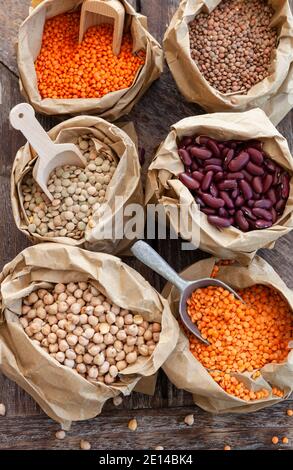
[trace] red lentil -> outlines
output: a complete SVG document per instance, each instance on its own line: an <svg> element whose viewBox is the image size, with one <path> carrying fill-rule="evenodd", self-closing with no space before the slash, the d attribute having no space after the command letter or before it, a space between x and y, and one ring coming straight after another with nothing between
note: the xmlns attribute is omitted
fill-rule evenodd
<svg viewBox="0 0 293 470"><path fill-rule="evenodd" d="M201 289L197 289L187 301L187 309L192 321L196 323L203 337L209 340L210 345L205 345L189 333L190 349L195 358L199 360L218 384L227 392L246 401L262 399L269 397L269 391L265 389L254 391L250 390L232 374L236 372L252 372L257 378L260 374L259 369L269 363L279 363L285 360L288 354L288 343L292 339L293 329L293 323L291 310L288 304L278 292L272 288L261 285L257 285L238 291L245 303L238 300L228 291L220 287L209 287ZM271 391L275 396L283 397L285 393L274 386Z"/></svg>
<svg viewBox="0 0 293 470"><path fill-rule="evenodd" d="M35 64L38 82L38 87L42 98L66 99L79 98L99 98L111 92L127 88L131 86L138 71L145 61L145 54L142 50L139 55L132 54L132 39L130 34L124 34L120 54L116 57L112 51L113 25L105 24L92 27L88 29L81 44L78 43L80 12L71 12L56 16L46 21L44 30L41 50Z"/></svg>

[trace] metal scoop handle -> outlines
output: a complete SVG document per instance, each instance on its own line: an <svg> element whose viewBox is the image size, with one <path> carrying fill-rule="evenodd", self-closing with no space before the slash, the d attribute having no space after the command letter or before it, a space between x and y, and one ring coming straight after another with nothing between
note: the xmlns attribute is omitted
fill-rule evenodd
<svg viewBox="0 0 293 470"><path fill-rule="evenodd" d="M181 294L190 283L182 279L174 269L148 244L141 240L139 240L132 246L131 250L134 256L140 261L160 275L165 279L176 286L180 290Z"/></svg>

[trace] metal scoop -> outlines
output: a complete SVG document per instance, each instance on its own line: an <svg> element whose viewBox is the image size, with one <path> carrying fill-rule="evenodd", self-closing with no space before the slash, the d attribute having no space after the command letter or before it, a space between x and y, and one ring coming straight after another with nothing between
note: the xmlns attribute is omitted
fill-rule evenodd
<svg viewBox="0 0 293 470"><path fill-rule="evenodd" d="M113 24L114 29L113 36L113 42L112 46L114 55L118 55L120 52L123 34L125 13L124 7L119 0L85 0L82 5L80 21L79 43L81 43L84 35L88 28L94 26L104 23L108 23Z"/></svg>
<svg viewBox="0 0 293 470"><path fill-rule="evenodd" d="M21 103L14 107L10 113L10 123L15 129L19 129L39 156L34 166L33 173L34 178L42 190L51 202L53 198L47 187L47 183L49 176L53 169L60 166L69 165L81 167L86 167L86 161L77 146L71 143L55 144L50 138L35 117L35 111L28 103Z"/></svg>
<svg viewBox="0 0 293 470"><path fill-rule="evenodd" d="M222 281L211 278L205 278L194 281L187 281L181 278L159 254L145 242L139 240L132 246L131 250L134 256L143 263L171 283L175 285L180 292L179 313L182 321L188 330L200 340L207 345L211 344L207 340L202 337L200 332L196 326L191 320L187 312L186 305L187 307L187 301L191 295L196 289L211 286L222 287L230 292L239 300L243 302L242 298L229 286Z"/></svg>

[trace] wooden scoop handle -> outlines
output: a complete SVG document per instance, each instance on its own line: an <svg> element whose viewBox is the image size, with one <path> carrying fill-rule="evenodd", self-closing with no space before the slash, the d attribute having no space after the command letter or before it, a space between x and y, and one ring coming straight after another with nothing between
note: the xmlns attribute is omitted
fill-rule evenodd
<svg viewBox="0 0 293 470"><path fill-rule="evenodd" d="M32 106L26 103L22 103L15 106L11 111L9 116L11 125L17 130L21 131L24 136L38 155L40 159L47 159L56 155L56 150L54 144L38 121L35 116L35 112Z"/></svg>

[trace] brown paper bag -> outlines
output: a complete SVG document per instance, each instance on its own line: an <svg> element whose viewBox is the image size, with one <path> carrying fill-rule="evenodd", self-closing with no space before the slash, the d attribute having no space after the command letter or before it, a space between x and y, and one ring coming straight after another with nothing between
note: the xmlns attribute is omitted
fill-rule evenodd
<svg viewBox="0 0 293 470"><path fill-rule="evenodd" d="M169 379L178 389L183 389L193 394L194 403L207 411L214 413L243 413L256 411L288 398L293 389L293 350L289 352L287 361L282 364L269 364L261 369L261 376L255 380L251 379L249 373L237 373L237 378L245 382L246 386L254 391L265 388L270 394L268 398L254 402L247 402L225 392L213 379L201 363L190 353L188 340L181 329L178 344L162 367ZM228 266L221 266L217 278L225 282L232 287L236 289L249 287L255 284L261 284L273 287L279 291L285 298L293 309L293 293L269 264L257 255L248 268L235 264ZM189 280L195 280L200 278L209 277L217 260L213 257L193 264L182 273L183 278ZM167 283L162 293L169 303L174 316L178 316L179 291ZM272 386L277 387L285 392L284 399L272 395Z"/></svg>
<svg viewBox="0 0 293 470"><path fill-rule="evenodd" d="M32 10L29 16L23 23L20 28L18 42L18 66L20 77L20 86L23 94L36 110L42 113L51 115L58 114L79 114L86 113L95 114L112 121L130 112L132 108L139 100L149 87L153 81L159 77L163 70L163 52L159 44L148 31L146 18L135 11L126 0L121 0L126 12L125 28L131 31L133 39L133 49L134 53L142 49L146 50L146 60L144 65L138 73L131 87L110 93L98 99L42 99L38 91L37 80L34 64L40 50L45 19L79 8L83 0L45 0Z"/></svg>
<svg viewBox="0 0 293 470"><path fill-rule="evenodd" d="M208 83L191 57L189 40L188 23L194 19L200 12L211 12L218 6L221 0L182 0L165 34L164 41L164 48L167 62L179 89L188 101L196 102L208 112L243 111L257 107L263 109L276 126L293 107L293 19L288 0L268 0L276 12L271 24L279 29L279 44L275 56L271 75L250 89L247 95L241 94L224 94L218 91Z"/></svg>
<svg viewBox="0 0 293 470"><path fill-rule="evenodd" d="M146 203L156 198L168 214L171 226L176 230L176 221L169 209L184 204L190 207L189 216L195 226L200 226L200 248L221 258L236 259L243 263L248 263L253 257L259 248L273 248L275 241L280 237L290 232L293 226L293 181L291 177L290 194L284 213L272 228L245 233L232 226L226 229L220 230L208 223L206 214L200 212L192 194L178 179L178 175L185 170L178 153L176 140L185 135L203 134L219 140L241 139L239 140L258 139L264 141L264 148L273 159L292 174L293 168L293 162L286 139L277 131L263 111L256 109L241 113L220 113L190 117L182 120L172 126L171 131L159 148L155 157L149 168L146 195ZM190 239L190 233L181 225L179 234L185 240Z"/></svg>
<svg viewBox="0 0 293 470"><path fill-rule="evenodd" d="M133 125L129 123L123 128L132 136L132 140L122 129L99 118L91 116L80 116L65 121L57 125L48 132L53 141L61 143L72 142L75 137L86 133L90 134L108 149L119 161L117 168L107 188L105 199L105 203L111 209L113 216L109 221L114 220L115 215L129 204L134 203L142 205L144 196L141 181L141 170L137 151L133 140L137 140ZM98 213L93 214L94 227L87 226L83 240L74 240L67 237L47 237L29 233L27 228L29 223L23 208L23 197L20 189L23 178L35 163L36 155L28 143L18 151L12 168L11 187L12 210L17 227L35 243L51 241L82 247L95 251L108 252L116 254L126 251L133 240L108 238L103 224L107 222L107 213L100 217ZM129 218L124 213L123 221L124 225ZM121 198L120 204L115 203L116 196Z"/></svg>
<svg viewBox="0 0 293 470"><path fill-rule="evenodd" d="M106 254L88 252L75 247L49 243L27 248L10 263L5 266L0 278L1 289L0 302L0 370L32 396L50 417L68 427L70 422L92 418L100 413L105 401L120 394L129 395L141 378L149 377L156 373L176 345L179 331L177 323L172 315L167 301L156 292L141 275L117 258ZM121 307L139 313L148 321L154 321L163 324L160 339L152 356L141 359L121 372L119 381L110 386L100 383L90 383L71 369L59 364L41 349L34 345L21 327L18 317L21 312L21 299L36 289L50 287L51 283L85 281L91 280L104 294Z"/></svg>

